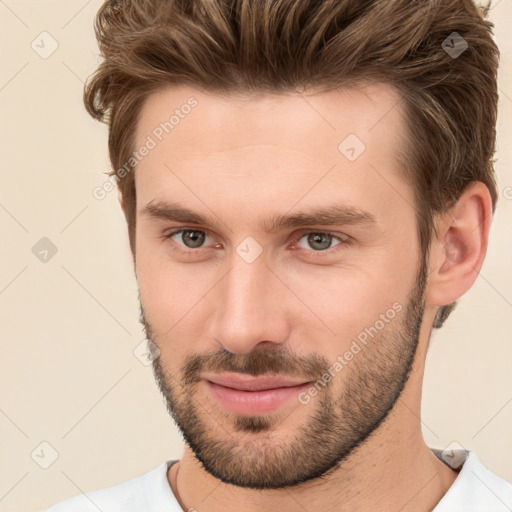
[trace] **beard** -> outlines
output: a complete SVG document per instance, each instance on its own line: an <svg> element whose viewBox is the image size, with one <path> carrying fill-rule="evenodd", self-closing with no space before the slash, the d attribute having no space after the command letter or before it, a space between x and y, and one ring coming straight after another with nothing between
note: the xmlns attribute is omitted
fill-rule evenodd
<svg viewBox="0 0 512 512"><path fill-rule="evenodd" d="M410 375L418 345L424 309L424 295L427 277L426 256L421 261L413 289L409 292L402 317L397 317L373 337L371 342L358 353L343 369L340 375L344 375L343 388L336 390L333 386L341 377L334 377L308 404L296 407L284 418L279 414L242 415L223 411L220 422L215 417L220 414L218 409L212 409L208 400L197 398L198 385L204 372L235 372L254 376L265 375L277 375L296 376L314 381L320 380L333 362L317 354L298 357L283 346L272 348L256 347L251 353L244 355L231 353L223 348L216 352L205 354L193 354L187 357L179 375L175 375L163 366L160 356L153 361L153 372L170 414L177 425L185 442L208 473L225 483L252 489L279 489L300 484L330 474L340 467L384 422L395 406ZM307 419L298 423L294 432L285 436L279 432L279 425L302 407L309 407ZM141 304L141 319L148 339L159 347L170 344L169 340L156 340L153 328L146 319Z"/></svg>

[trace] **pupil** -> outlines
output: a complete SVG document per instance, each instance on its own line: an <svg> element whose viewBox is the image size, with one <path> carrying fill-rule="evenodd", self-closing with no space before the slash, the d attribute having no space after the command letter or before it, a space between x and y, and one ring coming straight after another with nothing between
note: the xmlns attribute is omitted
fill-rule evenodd
<svg viewBox="0 0 512 512"><path fill-rule="evenodd" d="M198 231L185 230L182 235L182 241L189 247L200 247L204 240L205 234ZM189 243L187 242L191 242L191 246Z"/></svg>
<svg viewBox="0 0 512 512"><path fill-rule="evenodd" d="M308 243L310 243L314 248L315 244L319 243L320 247L316 247L318 249L325 249L329 248L331 235L327 235L323 236L322 234L318 233L313 233L315 234L310 234L308 238ZM321 243L322 239L324 239L324 243Z"/></svg>

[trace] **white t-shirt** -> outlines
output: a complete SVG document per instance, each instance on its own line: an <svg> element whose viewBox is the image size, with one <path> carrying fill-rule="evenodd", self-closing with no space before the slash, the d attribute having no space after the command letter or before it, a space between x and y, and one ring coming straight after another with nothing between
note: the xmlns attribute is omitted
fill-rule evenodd
<svg viewBox="0 0 512 512"><path fill-rule="evenodd" d="M167 478L167 470L177 460L169 460L145 474L114 486L74 496L60 502L41 512L109 512L183 512L170 487ZM456 479L448 491L432 512L510 512L512 508L512 484L495 475L484 466L473 452L461 450L454 450L454 458L461 461L461 469ZM441 457L441 451L432 449L436 456Z"/></svg>

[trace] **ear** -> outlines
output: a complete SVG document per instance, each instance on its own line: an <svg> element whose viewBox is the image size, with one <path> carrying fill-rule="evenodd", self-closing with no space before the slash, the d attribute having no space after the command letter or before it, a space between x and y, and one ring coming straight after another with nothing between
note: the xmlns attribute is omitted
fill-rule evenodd
<svg viewBox="0 0 512 512"><path fill-rule="evenodd" d="M474 283L483 264L487 250L490 227L492 219L492 200L488 189L482 182L474 181L467 186L454 206L447 212L441 214L438 220L438 235L433 234L429 262L429 276L426 293L426 303L432 305L443 306L456 300L469 290Z"/></svg>

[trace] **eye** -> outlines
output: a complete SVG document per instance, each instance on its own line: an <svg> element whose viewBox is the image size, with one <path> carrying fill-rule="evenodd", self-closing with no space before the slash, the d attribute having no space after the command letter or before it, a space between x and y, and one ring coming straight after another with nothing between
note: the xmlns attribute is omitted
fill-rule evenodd
<svg viewBox="0 0 512 512"><path fill-rule="evenodd" d="M197 252L193 249L201 249L205 239L210 236L204 231L195 229L188 229L180 228L169 233L164 237L171 239L177 244L182 247L185 252Z"/></svg>
<svg viewBox="0 0 512 512"><path fill-rule="evenodd" d="M349 241L348 238L344 238L333 233L318 231L310 231L305 233L300 234L296 239L299 243L303 239L305 239L306 247L298 245L298 247L308 250L313 249L313 252L326 252L331 249L340 245L348 245ZM332 241L337 239L338 243L333 246Z"/></svg>
<svg viewBox="0 0 512 512"><path fill-rule="evenodd" d="M337 251L336 247L340 246L340 250L346 246L350 245L350 239L331 232L315 231L303 231L295 235L292 249L298 248L303 249L312 255L315 253L331 253ZM205 243L207 238L212 238L206 231L192 228L178 228L165 235L165 239L171 239L175 245L177 251L190 254L195 254L208 247ZM306 247L299 243L305 238ZM221 244L217 243L213 247L221 247ZM339 242L333 245L333 241Z"/></svg>

